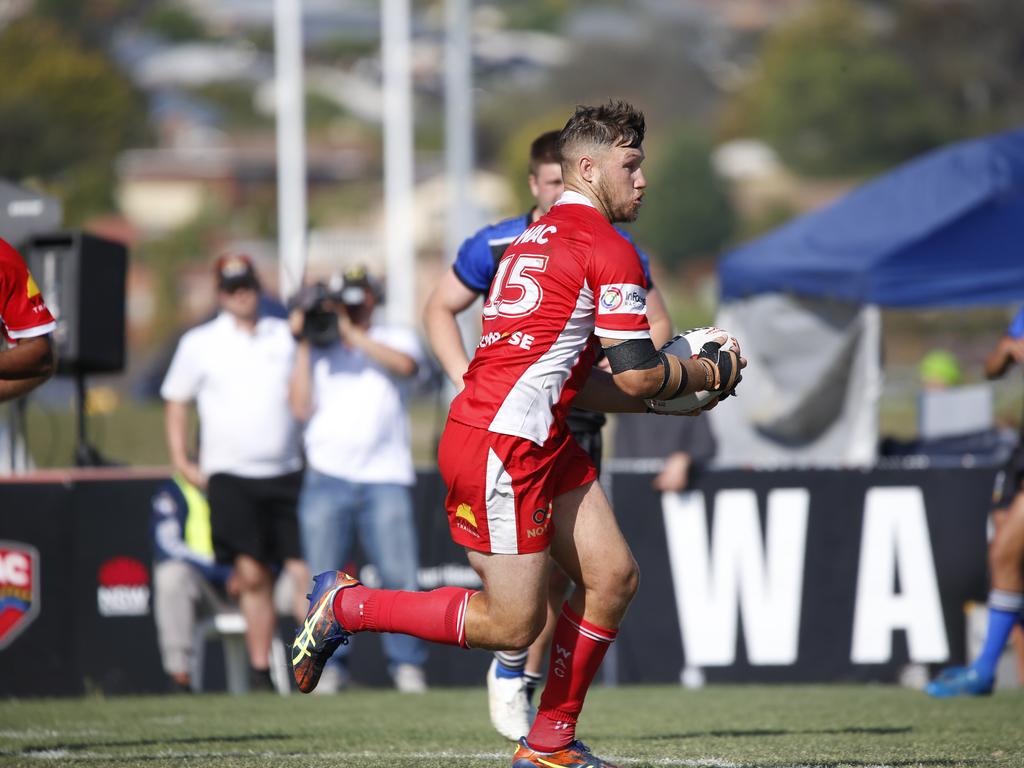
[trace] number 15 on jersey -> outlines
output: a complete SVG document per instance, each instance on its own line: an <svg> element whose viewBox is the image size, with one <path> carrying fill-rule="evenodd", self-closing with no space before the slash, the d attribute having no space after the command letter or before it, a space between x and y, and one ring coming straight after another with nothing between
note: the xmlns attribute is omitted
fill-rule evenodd
<svg viewBox="0 0 1024 768"><path fill-rule="evenodd" d="M490 320L499 317L518 318L525 317L536 310L543 298L543 289L534 275L545 272L548 256L524 254L511 254L504 257L499 264L487 299L482 308L483 317Z"/></svg>

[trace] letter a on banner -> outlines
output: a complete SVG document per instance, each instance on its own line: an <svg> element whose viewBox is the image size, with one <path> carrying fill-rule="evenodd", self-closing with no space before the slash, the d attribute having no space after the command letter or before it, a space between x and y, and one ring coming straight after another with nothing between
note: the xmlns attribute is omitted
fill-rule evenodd
<svg viewBox="0 0 1024 768"><path fill-rule="evenodd" d="M662 494L662 503L677 609L688 666L726 666L735 662L738 617L742 610L745 644L751 665L790 665L797 660L809 494L805 489L775 489L768 493L767 536L762 537L756 494L750 490L723 490L716 494L712 536L708 536L704 498L700 492Z"/></svg>
<svg viewBox="0 0 1024 768"><path fill-rule="evenodd" d="M917 487L870 488L866 497L856 597L851 659L856 665L885 663L891 660L893 630L906 630L910 660L921 663L946 661L949 653L922 491ZM896 594L897 574L901 592Z"/></svg>

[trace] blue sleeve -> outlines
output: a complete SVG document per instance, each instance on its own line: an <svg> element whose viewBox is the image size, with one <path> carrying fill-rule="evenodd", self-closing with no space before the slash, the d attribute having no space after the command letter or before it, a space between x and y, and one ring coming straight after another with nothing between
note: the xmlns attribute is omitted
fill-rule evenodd
<svg viewBox="0 0 1024 768"><path fill-rule="evenodd" d="M462 243L452 268L459 280L471 290L481 294L487 294L495 272L495 262L487 238L487 230L482 230Z"/></svg>
<svg viewBox="0 0 1024 768"><path fill-rule="evenodd" d="M1008 328L1007 335L1015 339L1019 339L1024 337L1024 307L1015 315Z"/></svg>
<svg viewBox="0 0 1024 768"><path fill-rule="evenodd" d="M616 231L628 242L633 246L640 260L647 282L647 289L651 290L654 286L650 270L649 257L636 244L629 232L618 227L615 227Z"/></svg>

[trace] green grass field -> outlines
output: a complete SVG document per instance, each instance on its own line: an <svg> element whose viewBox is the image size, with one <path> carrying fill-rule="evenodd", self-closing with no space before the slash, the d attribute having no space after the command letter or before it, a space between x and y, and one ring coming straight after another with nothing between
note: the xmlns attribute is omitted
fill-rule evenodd
<svg viewBox="0 0 1024 768"><path fill-rule="evenodd" d="M223 695L25 700L0 702L0 767L57 765L238 768L346 766L374 767L509 766L512 748L489 728L483 689L448 689L407 697L388 691L363 689L329 697L257 695L234 697ZM579 732L598 754L630 766L703 766L709 768L781 768L793 766L923 766L1024 766L1024 691L1007 691L982 699L933 701L916 691L889 686L714 686L695 691L663 686L593 690Z"/></svg>

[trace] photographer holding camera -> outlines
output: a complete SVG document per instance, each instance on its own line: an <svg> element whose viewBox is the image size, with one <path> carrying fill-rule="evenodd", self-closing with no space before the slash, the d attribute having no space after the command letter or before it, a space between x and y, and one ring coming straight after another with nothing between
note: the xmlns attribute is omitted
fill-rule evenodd
<svg viewBox="0 0 1024 768"><path fill-rule="evenodd" d="M288 321L298 344L288 397L294 414L305 426L306 467L299 504L299 520L305 557L314 573L334 568L350 559L354 534L379 575L382 587L417 591L418 549L410 488L415 480L410 445L405 385L419 370L422 352L413 331L373 323L373 312L382 297L378 282L361 266L348 269L340 279L305 287L296 297ZM421 692L426 686L423 670L427 650L422 641L405 635L383 634L382 643L396 688L404 692ZM345 685L348 678L343 647L326 667L318 691L332 692Z"/></svg>

